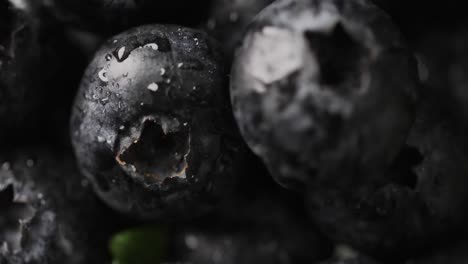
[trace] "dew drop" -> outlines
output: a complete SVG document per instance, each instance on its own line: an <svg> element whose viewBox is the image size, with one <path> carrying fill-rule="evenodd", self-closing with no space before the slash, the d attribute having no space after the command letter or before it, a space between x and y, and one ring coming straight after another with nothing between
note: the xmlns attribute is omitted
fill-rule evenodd
<svg viewBox="0 0 468 264"><path fill-rule="evenodd" d="M118 57L120 61L122 59L125 52L126 47L125 49L125 47L121 47L118 51Z"/></svg>
<svg viewBox="0 0 468 264"><path fill-rule="evenodd" d="M100 80L104 82L108 82L107 71L105 69L101 69L103 70L99 71L98 75Z"/></svg>
<svg viewBox="0 0 468 264"><path fill-rule="evenodd" d="M110 61L112 59L112 55L111 54L107 54L105 57L106 61Z"/></svg>
<svg viewBox="0 0 468 264"><path fill-rule="evenodd" d="M158 91L159 87L158 84L157 84L153 82L154 83L149 84L147 88L149 90L154 92Z"/></svg>
<svg viewBox="0 0 468 264"><path fill-rule="evenodd" d="M144 47L148 47L151 48L156 51L159 49L158 45L155 43L149 43L145 45L144 46Z"/></svg>
<svg viewBox="0 0 468 264"><path fill-rule="evenodd" d="M179 63L177 66L182 69L185 70L192 70L199 71L203 70L204 66L203 65L199 60L195 59L189 59L183 63Z"/></svg>
<svg viewBox="0 0 468 264"><path fill-rule="evenodd" d="M101 143L105 142L105 138L101 136L98 136L97 139L99 143Z"/></svg>
<svg viewBox="0 0 468 264"><path fill-rule="evenodd" d="M160 74L161 76L165 75L166 71L165 68L161 68L160 70Z"/></svg>
<svg viewBox="0 0 468 264"><path fill-rule="evenodd" d="M125 128L124 124L123 126L122 124L119 128L119 130L124 130Z"/></svg>
<svg viewBox="0 0 468 264"><path fill-rule="evenodd" d="M107 96L106 98L104 98L100 100L101 104L105 105L106 104L108 103L109 99Z"/></svg>

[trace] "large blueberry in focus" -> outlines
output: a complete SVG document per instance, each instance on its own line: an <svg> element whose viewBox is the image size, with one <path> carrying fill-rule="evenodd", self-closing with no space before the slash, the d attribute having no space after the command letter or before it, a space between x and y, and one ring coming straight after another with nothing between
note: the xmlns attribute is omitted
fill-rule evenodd
<svg viewBox="0 0 468 264"><path fill-rule="evenodd" d="M209 33L219 41L222 45L223 51L228 59L228 63L230 64L234 55L235 49L240 45L245 33L247 27L258 13L269 4L273 2L273 0L219 0L213 1L210 13L210 18L208 21L206 26Z"/></svg>
<svg viewBox="0 0 468 264"><path fill-rule="evenodd" d="M202 32L176 26L150 25L132 29L108 40L97 53L85 73L74 106L71 121L72 140L81 171L93 182L99 195L110 205L116 209L136 217L151 218L164 216L171 217L193 217L205 211L221 196L226 193L234 179L230 172L239 141L235 135L235 126L230 114L228 92L217 46Z"/></svg>
<svg viewBox="0 0 468 264"><path fill-rule="evenodd" d="M352 180L359 175L380 171L390 164L404 142L412 122L417 86L417 77L415 63L399 33L386 14L373 5L363 0L344 1L340 0L313 1L301 0L279 0L263 10L250 26L242 45L237 52L232 70L231 95L235 116L245 139L254 152L263 159L275 179L288 188L303 189L306 184L315 182L318 177L328 178L332 175L337 175L341 184Z"/></svg>
<svg viewBox="0 0 468 264"><path fill-rule="evenodd" d="M119 226L119 222L109 208L106 208L94 194L90 185L80 174L70 154L42 149L24 149L13 151L7 151L3 148L0 159L0 263L16 264L37 263L59 264L64 263L76 264L87 263L105 263L109 261L106 251L107 241L111 235Z"/></svg>

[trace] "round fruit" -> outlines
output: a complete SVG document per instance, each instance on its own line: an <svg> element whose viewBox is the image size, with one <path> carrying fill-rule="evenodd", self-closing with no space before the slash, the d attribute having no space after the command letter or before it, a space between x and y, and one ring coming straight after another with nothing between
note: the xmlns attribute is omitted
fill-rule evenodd
<svg viewBox="0 0 468 264"><path fill-rule="evenodd" d="M415 63L401 36L386 14L370 3L363 0L344 1L340 0L311 1L305 0L281 0L272 4L259 14L250 26L243 43L236 56L232 71L231 94L235 116L245 139L254 152L263 159L275 179L285 187L299 189L319 178L330 178L330 174L340 177L340 186L352 180L358 175L378 172L389 165L402 146L412 122L418 82Z"/></svg>
<svg viewBox="0 0 468 264"><path fill-rule="evenodd" d="M429 93L430 89L426 89L422 97L423 101L417 112L417 117L405 146L390 169L369 177L364 181L349 182L340 187L323 184L312 186L309 192L309 206L312 217L324 233L336 240L346 242L363 251L389 258L401 258L431 246L438 245L463 233L468 215L465 209L468 204L468 195L465 188L468 184L467 172L468 144L464 131L460 129L455 117L448 106L443 104L446 100L440 97L440 93Z"/></svg>
<svg viewBox="0 0 468 264"><path fill-rule="evenodd" d="M91 263L104 263L109 261L106 252L107 241L118 225L114 214L104 206L94 194L87 181L81 177L72 159L68 154L56 153L46 150L27 150L23 149L16 151L0 153L0 210L2 214L0 221L0 263L16 264L33 263L68 263L72 264Z"/></svg>
<svg viewBox="0 0 468 264"><path fill-rule="evenodd" d="M207 35L198 31L175 26L151 25L132 29L110 39L97 53L84 75L74 106L71 122L72 141L81 170L93 183L99 195L113 208L136 217L151 218L163 216L184 217L193 217L205 211L222 195L227 194L234 177L230 173L237 146L241 144L234 135L235 125L229 114L229 102L222 65L217 47Z"/></svg>

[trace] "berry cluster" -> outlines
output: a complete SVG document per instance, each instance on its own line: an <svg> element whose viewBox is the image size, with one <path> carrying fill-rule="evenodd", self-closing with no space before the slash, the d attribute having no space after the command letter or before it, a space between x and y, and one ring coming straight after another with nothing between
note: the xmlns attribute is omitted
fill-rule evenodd
<svg viewBox="0 0 468 264"><path fill-rule="evenodd" d="M467 262L468 178L468 85L468 33L463 27L468 24L456 2L383 0L209 0L194 1L120 0L0 0L0 264L209 263L425 264Z"/></svg>

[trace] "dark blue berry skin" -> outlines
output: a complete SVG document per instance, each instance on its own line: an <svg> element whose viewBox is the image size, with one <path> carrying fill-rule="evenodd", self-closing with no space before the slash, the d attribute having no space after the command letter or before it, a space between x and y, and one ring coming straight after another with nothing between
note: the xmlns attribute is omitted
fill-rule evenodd
<svg viewBox="0 0 468 264"><path fill-rule="evenodd" d="M32 14L33 10L27 9L20 9L14 6L8 1L0 1L0 122L1 126L0 133L0 137L17 133L26 127L31 127L32 117L34 111L38 110L40 100L43 96L43 90L38 84L41 80L37 70L40 68L41 48L39 37L39 22L36 16Z"/></svg>
<svg viewBox="0 0 468 264"><path fill-rule="evenodd" d="M104 206L94 194L90 184L81 176L70 154L42 149L25 149L10 151L3 149L0 155L0 210L2 214L0 221L0 263L5 264L55 264L68 263L72 264L91 263L106 263L110 261L107 255L107 242L111 234L120 228L120 222L112 211Z"/></svg>
<svg viewBox="0 0 468 264"><path fill-rule="evenodd" d="M445 103L447 99L441 97L442 93L435 93L430 89L425 89L421 97L422 102L418 109L415 122L406 143L407 147L402 152L392 168L375 176L373 181L350 183L340 188L328 188L324 185L311 187L309 194L309 206L312 217L322 230L333 239L351 244L367 253L387 258L400 258L426 250L430 247L438 246L455 239L467 231L465 225L468 215L465 209L468 204L468 195L465 188L468 184L467 174L468 144L465 133L460 127L454 114Z"/></svg>
<svg viewBox="0 0 468 264"><path fill-rule="evenodd" d="M82 173L93 182L97 192L104 201L117 210L141 218L175 218L194 217L208 210L219 197L227 194L234 176L230 173L237 151L242 145L236 134L235 124L231 116L221 57L217 47L207 35L199 31L175 26L151 25L132 29L108 40L97 53L86 71L74 104L71 125L72 142Z"/></svg>
<svg viewBox="0 0 468 264"><path fill-rule="evenodd" d="M206 25L207 31L208 33L219 41L230 67L234 54L235 50L241 43L248 25L252 22L253 18L264 8L273 2L273 0L218 0L213 2L210 11L210 17Z"/></svg>
<svg viewBox="0 0 468 264"><path fill-rule="evenodd" d="M348 1L335 0L319 1L293 0L282 0L274 3L261 12L250 26L242 45L236 54L231 76L231 95L235 116L244 138L255 153L263 159L275 179L285 187L302 190L320 178L329 178L335 174L344 183L352 180L359 175L379 172L390 164L404 143L413 119L418 83L415 63L401 36L388 17L378 8L364 0Z"/></svg>

